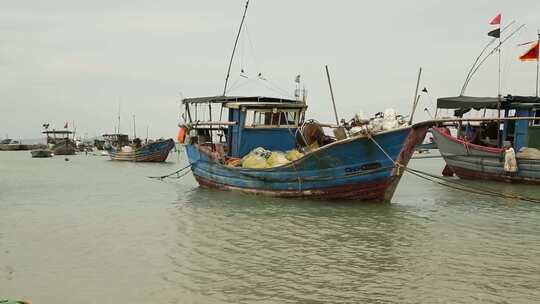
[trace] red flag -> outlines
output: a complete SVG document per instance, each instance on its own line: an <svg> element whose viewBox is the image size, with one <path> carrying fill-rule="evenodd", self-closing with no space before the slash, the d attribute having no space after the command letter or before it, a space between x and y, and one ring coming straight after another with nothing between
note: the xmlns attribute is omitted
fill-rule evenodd
<svg viewBox="0 0 540 304"><path fill-rule="evenodd" d="M501 14L498 14L497 16L493 18L493 20L489 23L492 25L500 25L501 23Z"/></svg>
<svg viewBox="0 0 540 304"><path fill-rule="evenodd" d="M531 61L538 60L539 58L539 45L537 41L526 53L519 57L520 60L525 61Z"/></svg>
<svg viewBox="0 0 540 304"><path fill-rule="evenodd" d="M68 127L68 123L66 122L64 126L65 129L69 128Z"/></svg>

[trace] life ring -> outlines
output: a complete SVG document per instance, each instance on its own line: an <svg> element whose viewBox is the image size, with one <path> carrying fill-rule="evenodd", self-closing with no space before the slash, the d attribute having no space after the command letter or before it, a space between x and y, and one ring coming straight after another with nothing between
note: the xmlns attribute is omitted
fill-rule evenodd
<svg viewBox="0 0 540 304"><path fill-rule="evenodd" d="M183 144L185 141L187 130L188 129L182 126L179 130L177 138L179 143Z"/></svg>

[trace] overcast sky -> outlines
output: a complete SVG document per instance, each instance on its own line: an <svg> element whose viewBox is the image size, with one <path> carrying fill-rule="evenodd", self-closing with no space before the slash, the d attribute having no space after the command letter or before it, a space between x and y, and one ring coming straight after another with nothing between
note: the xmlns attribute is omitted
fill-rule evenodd
<svg viewBox="0 0 540 304"><path fill-rule="evenodd" d="M105 0L81 1L77 0L0 1L0 138L8 134L13 138L39 138L42 123L47 122L58 129L67 121L75 121L78 134L92 136L114 131L119 102L122 116L121 131L132 133L132 115L136 115L138 134L144 135L148 125L151 137L174 137L177 131L180 98L221 94L228 62L245 1L241 0L190 1L180 0L125 1ZM330 98L323 65L328 64L332 75L339 116L350 118L359 110L369 115L393 106L398 112L409 114L418 68L423 67L422 85L428 88L430 97L421 101L420 110L434 103L436 97L457 95L470 65L489 38L485 34L493 28L488 22L501 11L503 15L503 25L513 20L528 26L503 49L503 94L534 94L536 64L519 62L517 58L527 47L516 47L518 43L536 39L536 29L540 27L540 1L516 1L470 0L466 1L363 1L251 0L247 19L247 31L242 37L231 75L231 95L276 95L283 90L292 96L295 75L300 74L308 91L308 116L323 121L332 121ZM492 56L469 85L468 95L497 95L497 56ZM251 79L239 78L242 67ZM267 80L257 80L257 73L261 73ZM421 112L417 119L427 118Z"/></svg>

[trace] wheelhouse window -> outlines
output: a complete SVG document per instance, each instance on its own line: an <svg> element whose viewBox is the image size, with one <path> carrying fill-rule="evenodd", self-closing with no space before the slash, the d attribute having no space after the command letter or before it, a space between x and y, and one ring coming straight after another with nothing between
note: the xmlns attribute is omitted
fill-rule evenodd
<svg viewBox="0 0 540 304"><path fill-rule="evenodd" d="M537 119L533 121L533 125L538 126L540 125L540 116L540 109L536 109L535 112L535 117L538 118L539 118L539 119Z"/></svg>
<svg viewBox="0 0 540 304"><path fill-rule="evenodd" d="M299 110L295 109L294 110L282 109L265 109L249 110L244 111L246 116L244 127L253 128L295 128L298 126L299 114Z"/></svg>

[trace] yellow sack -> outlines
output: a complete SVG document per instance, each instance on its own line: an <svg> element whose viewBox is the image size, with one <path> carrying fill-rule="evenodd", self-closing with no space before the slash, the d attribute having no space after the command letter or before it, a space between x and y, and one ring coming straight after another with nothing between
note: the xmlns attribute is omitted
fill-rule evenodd
<svg viewBox="0 0 540 304"><path fill-rule="evenodd" d="M289 161L294 161L298 159L303 157L304 155L304 154L295 149L294 149L287 152L286 157Z"/></svg>
<svg viewBox="0 0 540 304"><path fill-rule="evenodd" d="M270 156L267 161L267 167L271 168L281 166L286 164L290 162L286 157L284 153L280 152L272 152Z"/></svg>
<svg viewBox="0 0 540 304"><path fill-rule="evenodd" d="M242 163L242 167L245 168L255 168L259 169L262 168L266 168L267 164L266 159L260 156L253 154L251 154L243 158Z"/></svg>

